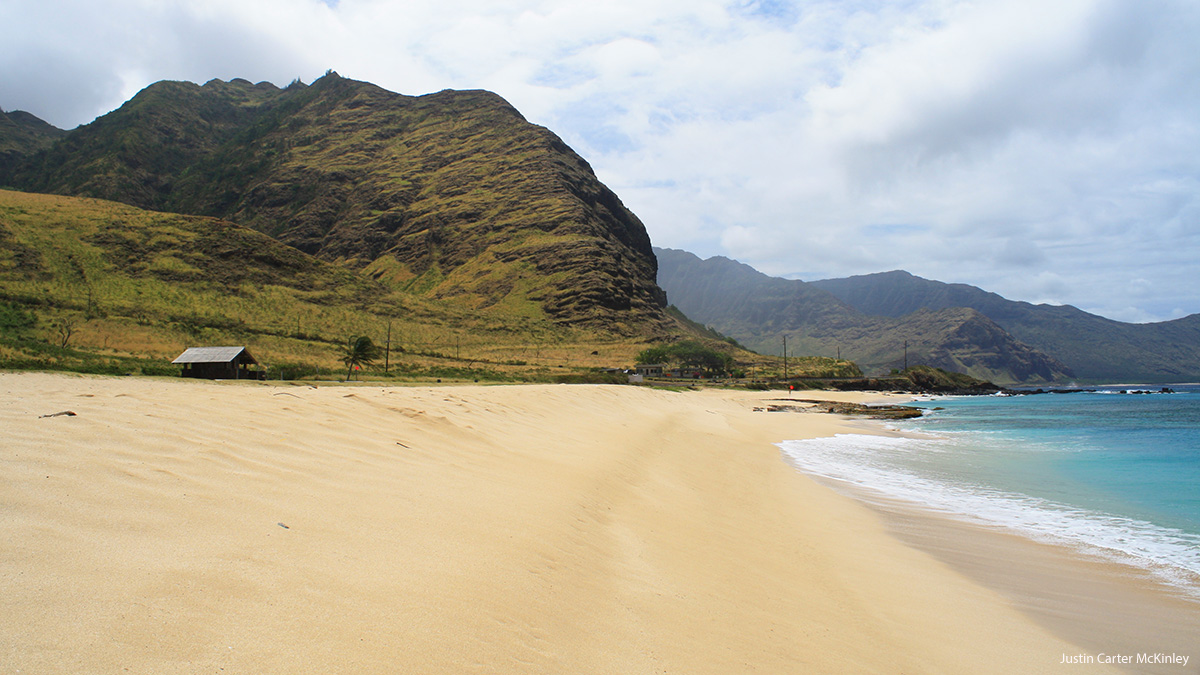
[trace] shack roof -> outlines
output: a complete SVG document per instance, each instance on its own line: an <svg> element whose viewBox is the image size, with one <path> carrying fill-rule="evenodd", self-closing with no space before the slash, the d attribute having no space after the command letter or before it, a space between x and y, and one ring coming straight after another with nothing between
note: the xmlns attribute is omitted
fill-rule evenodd
<svg viewBox="0 0 1200 675"><path fill-rule="evenodd" d="M243 354L242 363L253 364L259 363L252 356L244 346L230 346L228 347L197 347L189 348L173 361L174 364L195 363L229 363L235 360L239 355Z"/></svg>

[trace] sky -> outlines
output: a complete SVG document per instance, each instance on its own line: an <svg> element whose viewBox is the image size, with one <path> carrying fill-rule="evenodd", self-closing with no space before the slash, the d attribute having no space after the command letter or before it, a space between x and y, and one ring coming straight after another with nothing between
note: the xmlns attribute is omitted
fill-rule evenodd
<svg viewBox="0 0 1200 675"><path fill-rule="evenodd" d="M1070 305L1120 321L1160 321L1200 312L1200 39L1200 3L1187 0L492 0L0 0L0 109L26 110L64 129L88 123L157 80L313 81L329 70L410 96L452 89L489 89L565 140L644 223L655 245L738 259L765 273L808 281L903 269L924 278L972 284L1014 300Z"/></svg>

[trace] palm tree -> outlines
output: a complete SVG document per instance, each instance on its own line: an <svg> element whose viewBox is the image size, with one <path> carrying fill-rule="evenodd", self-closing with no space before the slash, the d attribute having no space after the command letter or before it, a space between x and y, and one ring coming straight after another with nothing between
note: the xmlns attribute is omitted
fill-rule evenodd
<svg viewBox="0 0 1200 675"><path fill-rule="evenodd" d="M342 360L348 368L346 381L349 381L354 370L358 367L370 365L379 358L381 351L368 336L352 336L343 350Z"/></svg>

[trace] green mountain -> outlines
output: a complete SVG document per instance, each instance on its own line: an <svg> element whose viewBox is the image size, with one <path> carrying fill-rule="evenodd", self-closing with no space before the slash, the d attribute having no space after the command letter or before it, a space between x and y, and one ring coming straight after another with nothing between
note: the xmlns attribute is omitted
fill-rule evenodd
<svg viewBox="0 0 1200 675"><path fill-rule="evenodd" d="M593 174L591 167L550 131L530 123L500 97L483 91L446 91L419 97L403 96L331 73L308 86L296 82L283 90L268 83L214 80L202 86L184 82L160 82L145 89L119 109L69 133L49 147L29 155L2 177L10 187L24 191L103 198L147 209L220 218L263 232L298 250L357 271L397 290L475 310L495 308L501 313L630 336L663 334L675 325L664 313L665 297L655 282L656 262L644 226Z"/></svg>
<svg viewBox="0 0 1200 675"><path fill-rule="evenodd" d="M0 112L0 185L4 184L7 177L25 157L50 146L68 132L57 128L29 113L22 111Z"/></svg>
<svg viewBox="0 0 1200 675"><path fill-rule="evenodd" d="M899 317L915 312L959 307L970 308L986 316L1017 339L1053 355L1069 366L1079 378L1090 381L1154 383L1200 380L1200 314L1160 323L1136 324L1118 322L1088 313L1071 306L1036 305L1008 300L998 295L964 284L950 284L923 279L902 271L812 282L812 286L829 292L847 304L866 314Z"/></svg>
<svg viewBox="0 0 1200 675"><path fill-rule="evenodd" d="M900 317L872 316L861 312L820 287L800 281L769 277L746 265L719 256L703 260L687 252L668 249L654 249L659 261L659 281L672 303L693 319L710 326L751 348L765 353L780 354L787 335L789 353L827 355L854 360L867 372L884 372L919 363L1001 383L1036 383L1060 381L1072 377L1070 369L1051 356L1017 340L982 313L966 307L919 311Z"/></svg>
<svg viewBox="0 0 1200 675"><path fill-rule="evenodd" d="M0 190L0 367L167 374L173 371L168 362L190 345L245 345L277 375L344 374L339 352L350 336L368 336L381 345L391 344L389 374L418 377L557 380L588 375L597 367L630 365L651 338L633 339L606 331L513 314L502 307L472 308L457 302L414 295L339 264L321 260L256 231L220 219L149 211L110 201ZM696 333L684 321L671 319L672 330L684 336Z"/></svg>

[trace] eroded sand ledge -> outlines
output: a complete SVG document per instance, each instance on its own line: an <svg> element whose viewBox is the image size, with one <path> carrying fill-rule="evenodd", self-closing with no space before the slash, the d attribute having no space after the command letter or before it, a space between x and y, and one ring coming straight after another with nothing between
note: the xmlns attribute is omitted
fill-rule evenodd
<svg viewBox="0 0 1200 675"><path fill-rule="evenodd" d="M863 428L832 416L753 412L775 393L658 391L634 387L552 386L409 388L273 385L0 373L0 597L0 670L7 672L379 672L511 673L1062 672L1062 656L1085 652L1045 631L994 593L887 534L875 513L792 470L772 443ZM78 415L39 418L68 409Z"/></svg>

